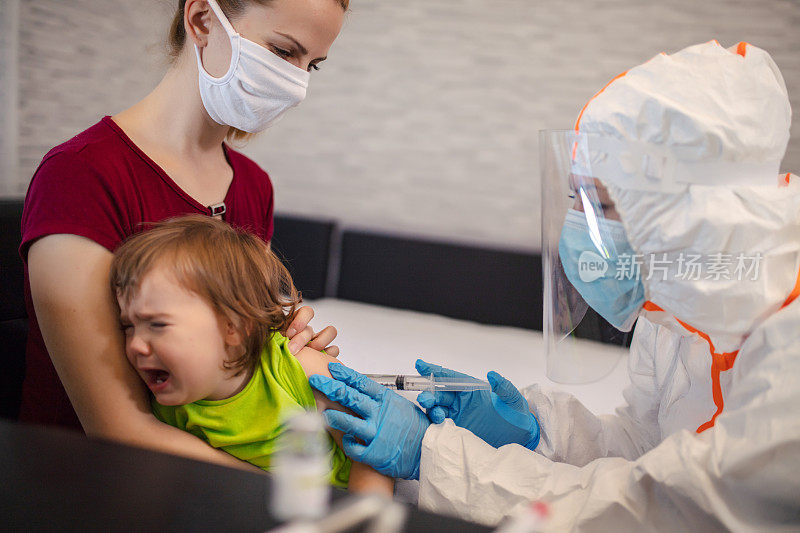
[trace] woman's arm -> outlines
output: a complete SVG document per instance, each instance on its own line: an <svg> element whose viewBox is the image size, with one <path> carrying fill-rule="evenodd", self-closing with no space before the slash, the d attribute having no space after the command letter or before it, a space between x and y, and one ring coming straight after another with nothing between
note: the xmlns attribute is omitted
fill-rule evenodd
<svg viewBox="0 0 800 533"><path fill-rule="evenodd" d="M118 311L109 286L109 270L112 254L98 244L86 238L73 235L58 234L44 237L33 243L28 252L28 266L32 298L42 335L54 366L87 435L117 440L124 443L229 466L257 471L261 470L226 453L212 448L197 437L161 422L152 414L146 388L124 355L124 339L119 327Z"/></svg>
<svg viewBox="0 0 800 533"><path fill-rule="evenodd" d="M393 494L394 480L377 472L369 466L353 461L348 488L352 492L378 492L391 497ZM305 347L297 353L296 357L307 375L320 374L330 377L330 373L327 366L329 362L337 362L336 358L322 353L309 347ZM349 412L339 404L332 402L316 390L313 389L318 411L322 412L326 409L335 409ZM342 445L342 432L329 428L329 431L341 448Z"/></svg>

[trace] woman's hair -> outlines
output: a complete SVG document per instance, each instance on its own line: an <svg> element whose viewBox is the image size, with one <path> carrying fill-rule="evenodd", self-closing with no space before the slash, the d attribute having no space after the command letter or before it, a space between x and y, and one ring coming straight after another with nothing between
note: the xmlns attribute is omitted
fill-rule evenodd
<svg viewBox="0 0 800 533"><path fill-rule="evenodd" d="M171 24L167 40L169 57L171 62L175 61L182 51L186 41L186 34L184 24L184 12L186 0L178 0L178 5ZM273 0L216 0L225 15L230 20L234 20L244 11L248 4L255 3L255 4L266 5L270 4ZM252 135L239 129L230 127L227 136L228 140L233 141L245 140ZM349 9L349 0L331 0L339 2L345 12Z"/></svg>
<svg viewBox="0 0 800 533"><path fill-rule="evenodd" d="M245 353L240 359L225 363L226 368L253 368L259 359L261 350L273 332L285 330L300 300L289 273L265 242L251 233L235 228L220 220L200 214L174 218L155 224L149 229L130 237L116 250L111 266L110 281L112 290L121 300L128 301L134 297L146 275L157 267L166 269L182 287L197 294L209 303L216 312L232 322L244 341Z"/></svg>

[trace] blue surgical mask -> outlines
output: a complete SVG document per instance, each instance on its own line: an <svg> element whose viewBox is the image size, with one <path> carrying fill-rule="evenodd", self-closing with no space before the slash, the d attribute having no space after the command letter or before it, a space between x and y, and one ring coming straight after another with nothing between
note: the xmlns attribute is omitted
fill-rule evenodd
<svg viewBox="0 0 800 533"><path fill-rule="evenodd" d="M638 270L631 267L635 254L627 238L621 222L595 217L596 222L591 229L583 213L569 208L563 227L559 244L559 253L566 276L590 307L616 328L622 331L629 331L645 301L644 290Z"/></svg>

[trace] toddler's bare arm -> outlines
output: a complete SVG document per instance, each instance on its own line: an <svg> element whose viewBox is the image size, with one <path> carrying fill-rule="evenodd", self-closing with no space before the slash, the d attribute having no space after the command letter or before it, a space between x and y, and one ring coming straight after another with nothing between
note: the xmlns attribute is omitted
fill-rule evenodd
<svg viewBox="0 0 800 533"><path fill-rule="evenodd" d="M377 492L391 497L393 493L394 480L377 472L369 466L354 461L351 470L348 488L353 492ZM327 366L329 362L337 362L336 358L329 356L306 346L295 355L307 375L319 374L331 377ZM320 412L326 409L334 409L351 412L338 404L329 400L318 391L314 390L317 407ZM342 432L328 428L329 431L341 448L342 442Z"/></svg>

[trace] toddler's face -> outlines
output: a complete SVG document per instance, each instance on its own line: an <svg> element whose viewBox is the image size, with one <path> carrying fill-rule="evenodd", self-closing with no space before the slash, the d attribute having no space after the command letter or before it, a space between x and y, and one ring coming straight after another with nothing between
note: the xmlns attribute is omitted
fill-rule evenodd
<svg viewBox="0 0 800 533"><path fill-rule="evenodd" d="M125 334L126 356L161 405L183 405L204 399L213 400L228 398L240 390L246 377L244 373L234 377L236 370L226 370L223 365L235 348L225 342L235 342L239 335L230 333L230 325L224 317L219 316L205 300L195 293L185 289L161 268L156 267L144 277L136 294L127 302L118 298L121 325Z"/></svg>

